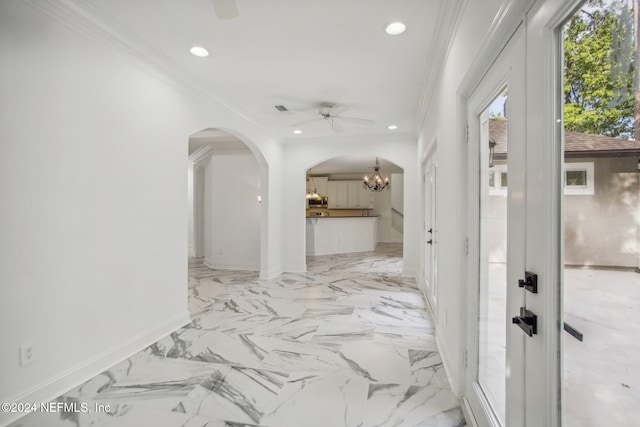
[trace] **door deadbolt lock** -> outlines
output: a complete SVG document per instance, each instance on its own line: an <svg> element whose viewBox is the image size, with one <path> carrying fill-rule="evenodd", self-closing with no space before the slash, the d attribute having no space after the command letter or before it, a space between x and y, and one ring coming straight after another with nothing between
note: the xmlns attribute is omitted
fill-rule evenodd
<svg viewBox="0 0 640 427"><path fill-rule="evenodd" d="M530 337L537 333L537 315L523 307L520 307L520 315L512 318L512 323L516 324Z"/></svg>
<svg viewBox="0 0 640 427"><path fill-rule="evenodd" d="M518 280L518 285L520 288L524 288L530 292L535 293L537 293L538 288L537 287L537 274L529 272L525 272L525 278L523 281L522 279Z"/></svg>

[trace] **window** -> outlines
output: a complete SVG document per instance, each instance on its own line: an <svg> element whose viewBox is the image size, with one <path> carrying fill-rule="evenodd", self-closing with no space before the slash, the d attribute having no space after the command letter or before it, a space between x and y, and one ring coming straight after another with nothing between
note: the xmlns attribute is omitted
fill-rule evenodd
<svg viewBox="0 0 640 427"><path fill-rule="evenodd" d="M564 167L565 185L565 195L594 195L594 162L577 162L575 163L565 163ZM497 165L489 169L489 195L507 195L508 175L506 165Z"/></svg>
<svg viewBox="0 0 640 427"><path fill-rule="evenodd" d="M594 195L594 162L577 162L575 163L565 163L565 170L564 174L565 180L565 195Z"/></svg>
<svg viewBox="0 0 640 427"><path fill-rule="evenodd" d="M507 172L505 171L506 172L501 172L501 182L500 187L506 188L507 186Z"/></svg>
<svg viewBox="0 0 640 427"><path fill-rule="evenodd" d="M565 173L566 187L576 188L580 187L582 188L586 187L587 183L587 170L570 170Z"/></svg>
<svg viewBox="0 0 640 427"><path fill-rule="evenodd" d="M506 195L507 193L507 165L497 165L489 169L489 195Z"/></svg>

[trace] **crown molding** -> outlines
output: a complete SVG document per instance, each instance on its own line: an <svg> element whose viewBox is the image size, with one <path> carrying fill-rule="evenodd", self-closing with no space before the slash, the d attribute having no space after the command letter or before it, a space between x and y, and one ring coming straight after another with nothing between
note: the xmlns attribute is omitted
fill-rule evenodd
<svg viewBox="0 0 640 427"><path fill-rule="evenodd" d="M134 65L175 88L186 92L190 95L203 96L222 105L212 94L207 93L207 89L191 78L186 78L178 66L147 43L132 34L123 27L102 13L94 6L82 0L25 0L26 3L55 19L79 35L96 43L130 64Z"/></svg>
<svg viewBox="0 0 640 427"><path fill-rule="evenodd" d="M286 146L292 146L310 144L308 143L325 145L334 144L348 144L359 143L363 144L378 143L405 142L414 143L412 142L417 142L417 136L412 133L395 133L391 134L381 134L365 135L343 136L316 137L294 138L288 138L283 141Z"/></svg>
<svg viewBox="0 0 640 427"><path fill-rule="evenodd" d="M437 25L434 31L435 37L433 45L436 48L429 54L429 63L423 81L423 87L421 93L417 112L418 116L416 122L418 124L422 124L427 116L431 105L434 93L441 76L442 71L448 57L455 34L460 24L463 10L467 3L467 0L449 0L443 2L438 12Z"/></svg>
<svg viewBox="0 0 640 427"><path fill-rule="evenodd" d="M458 88L458 93L464 96L470 95L480 82L484 75L510 40L513 35L522 24L530 7L535 3L535 0L504 0L495 16L493 21L487 30L479 47L475 56L472 60Z"/></svg>
<svg viewBox="0 0 640 427"><path fill-rule="evenodd" d="M217 95L209 85L192 75L188 71L146 42L100 11L88 2L84 0L23 0L27 4L59 22L77 34L96 43L121 59L149 74L153 77L186 95L196 97L225 109L264 135L277 141L282 139L263 128L248 116L222 100Z"/></svg>

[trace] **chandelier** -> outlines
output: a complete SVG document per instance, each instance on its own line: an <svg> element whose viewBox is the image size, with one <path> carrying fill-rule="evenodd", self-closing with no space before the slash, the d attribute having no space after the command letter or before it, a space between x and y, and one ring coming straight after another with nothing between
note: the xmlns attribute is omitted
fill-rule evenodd
<svg viewBox="0 0 640 427"><path fill-rule="evenodd" d="M363 187L368 189L373 192L379 192L385 189L390 187L389 178L387 177L383 180L380 174L380 163L377 157L373 175L370 177L364 176Z"/></svg>
<svg viewBox="0 0 640 427"><path fill-rule="evenodd" d="M309 170L307 173L307 181L310 181L314 188L313 192L307 192L306 195L306 199L308 199L317 200L321 198L318 193L316 187L315 182L310 174Z"/></svg>

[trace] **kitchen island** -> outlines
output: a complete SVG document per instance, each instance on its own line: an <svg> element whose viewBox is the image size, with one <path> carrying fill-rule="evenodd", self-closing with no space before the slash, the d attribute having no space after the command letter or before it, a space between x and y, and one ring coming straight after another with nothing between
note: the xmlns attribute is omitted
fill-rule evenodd
<svg viewBox="0 0 640 427"><path fill-rule="evenodd" d="M373 216L318 216L306 219L306 245L307 255L324 255L357 252L374 251L377 241L377 217Z"/></svg>

